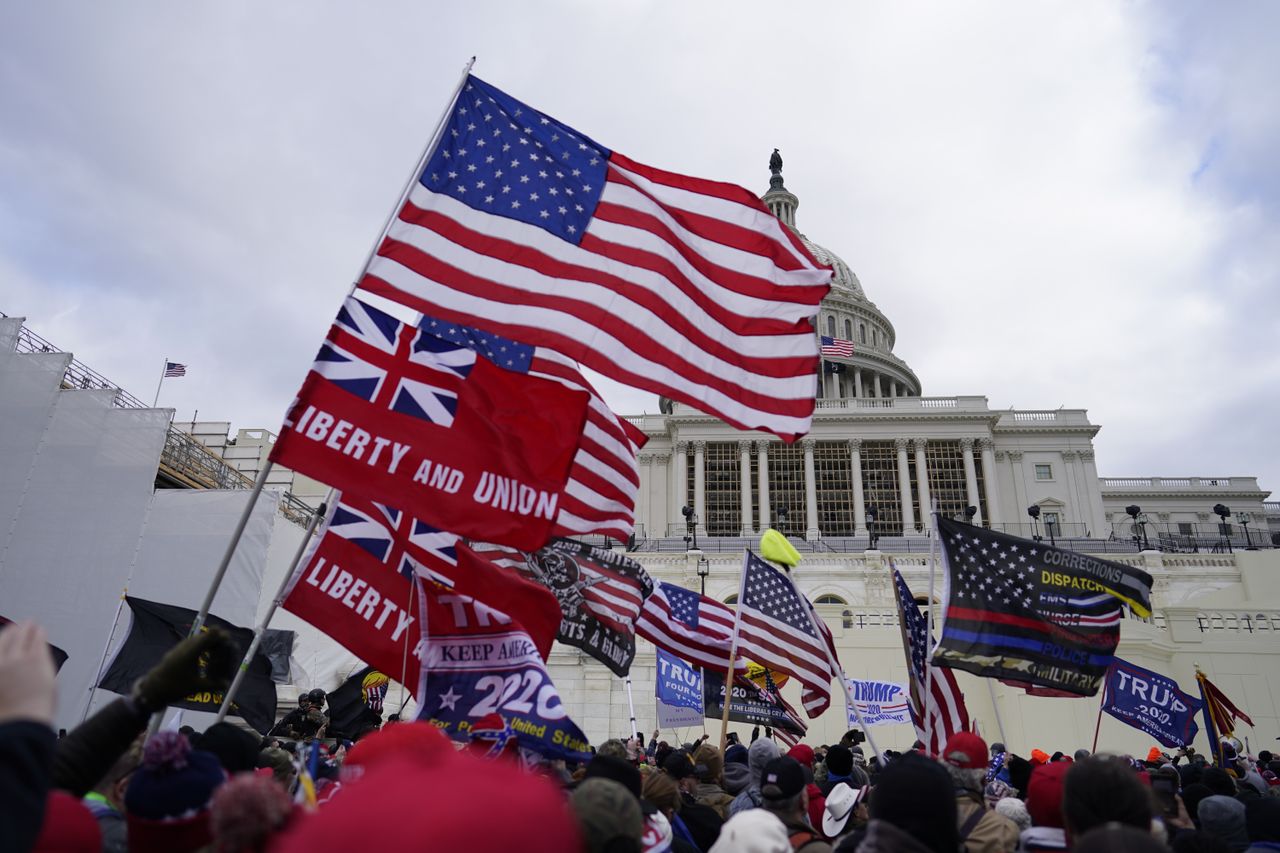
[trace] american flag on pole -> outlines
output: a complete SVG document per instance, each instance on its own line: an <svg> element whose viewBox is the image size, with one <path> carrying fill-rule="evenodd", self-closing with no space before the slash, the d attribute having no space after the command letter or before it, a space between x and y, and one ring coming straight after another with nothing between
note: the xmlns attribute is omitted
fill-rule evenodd
<svg viewBox="0 0 1280 853"><path fill-rule="evenodd" d="M707 667L723 674L728 669L735 613L726 605L693 591L665 582L660 582L645 602L636 626L637 634L655 645L697 666ZM745 672L751 653L744 650L738 657L735 668Z"/></svg>
<svg viewBox="0 0 1280 853"><path fill-rule="evenodd" d="M835 338L827 336L821 336L821 342L820 353L822 357L850 357L853 355L854 345L852 341Z"/></svg>
<svg viewBox="0 0 1280 853"><path fill-rule="evenodd" d="M939 755L951 734L970 729L969 715L954 674L949 668L932 667L932 677L927 677L927 658L933 639L928 636L927 621L922 614L900 572L893 570L904 647L908 666L911 711L918 738L924 744L929 755ZM930 689L926 696L926 683Z"/></svg>
<svg viewBox="0 0 1280 853"><path fill-rule="evenodd" d="M842 679L830 633L804 597L800 595L789 578L748 551L744 559L742 590L740 600L739 651L747 654L757 663L795 678L803 684L802 703L811 719L821 714L830 704L830 686L833 678ZM815 633L815 622L820 633Z"/></svg>
<svg viewBox="0 0 1280 853"><path fill-rule="evenodd" d="M166 362L164 377L168 378L185 377L187 368L185 364L170 362Z"/></svg>
<svg viewBox="0 0 1280 853"><path fill-rule="evenodd" d="M423 170L358 283L361 288L429 314L548 348L621 382L685 402L741 428L761 428L788 440L808 432L813 411L818 355L812 319L829 288L831 269L819 266L795 235L744 188L659 170L628 159L471 75L466 79Z"/></svg>

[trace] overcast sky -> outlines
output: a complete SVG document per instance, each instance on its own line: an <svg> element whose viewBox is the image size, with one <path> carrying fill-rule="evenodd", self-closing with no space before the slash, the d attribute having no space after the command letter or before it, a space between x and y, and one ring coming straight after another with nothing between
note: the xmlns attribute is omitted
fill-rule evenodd
<svg viewBox="0 0 1280 853"><path fill-rule="evenodd" d="M843 257L897 328L897 353L917 371L927 395L985 394L994 408L1085 408L1099 425L1098 464L1103 476L1258 475L1264 487L1280 490L1276 429L1280 407L1280 127L1279 4L1262 2L678 3L522 2L9 3L0 8L0 307L141 398L150 400L164 357L190 365L187 378L167 382L160 402L178 415L275 429L470 54L481 77L631 157L673 170L767 189L769 152L781 148L787 186L800 197L799 228ZM653 395L610 386L605 395L624 413L657 410Z"/></svg>

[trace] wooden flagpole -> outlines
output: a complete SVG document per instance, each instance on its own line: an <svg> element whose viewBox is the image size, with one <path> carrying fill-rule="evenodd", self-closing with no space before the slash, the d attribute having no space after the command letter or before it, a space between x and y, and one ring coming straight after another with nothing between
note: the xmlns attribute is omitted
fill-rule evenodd
<svg viewBox="0 0 1280 853"><path fill-rule="evenodd" d="M1092 754L1096 754L1100 730L1100 726L1103 714L1103 709L1106 699L1106 692L1105 687L1102 693L1102 697L1100 701L1091 752Z"/></svg>

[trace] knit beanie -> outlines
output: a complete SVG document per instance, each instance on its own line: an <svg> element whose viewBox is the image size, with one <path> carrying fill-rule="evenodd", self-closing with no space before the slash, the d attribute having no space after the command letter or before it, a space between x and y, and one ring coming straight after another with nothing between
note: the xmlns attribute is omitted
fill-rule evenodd
<svg viewBox="0 0 1280 853"><path fill-rule="evenodd" d="M843 777L849 776L853 765L852 753L847 747L835 745L828 750L825 762L829 773Z"/></svg>
<svg viewBox="0 0 1280 853"><path fill-rule="evenodd" d="M1200 802L1198 810L1202 831L1221 838L1233 850L1245 850L1249 845L1249 837L1246 830L1246 817L1244 804L1234 798L1221 795L1215 795L1206 798Z"/></svg>
<svg viewBox="0 0 1280 853"><path fill-rule="evenodd" d="M226 776L216 757L210 753L193 749L185 737L176 732L163 731L156 734L146 744L141 765L130 781L124 797L130 853L180 853L197 850L210 842L209 810L214 791L225 781Z"/></svg>
<svg viewBox="0 0 1280 853"><path fill-rule="evenodd" d="M46 800L44 821L31 853L98 853L101 848L101 833L98 823L86 806L66 792L55 790L50 792Z"/></svg>
<svg viewBox="0 0 1280 853"><path fill-rule="evenodd" d="M701 781L708 783L718 783L722 775L724 764L723 758L718 748L708 742L703 742L693 755L694 764Z"/></svg>
<svg viewBox="0 0 1280 853"><path fill-rule="evenodd" d="M212 802L210 821L211 831L220 853L250 853L265 850L274 837L284 829L294 812L293 800L272 777L244 773L234 776L216 791Z"/></svg>
<svg viewBox="0 0 1280 853"><path fill-rule="evenodd" d="M749 756L747 748L738 742L727 747L725 751L724 758L726 765L732 763L740 764L745 766L749 764Z"/></svg>
<svg viewBox="0 0 1280 853"><path fill-rule="evenodd" d="M639 770L627 760L605 755L597 754L588 764L586 770L586 778L604 778L617 782L633 794L637 802L641 797L642 779Z"/></svg>
<svg viewBox="0 0 1280 853"><path fill-rule="evenodd" d="M788 836L788 830L779 818L765 809L748 809L733 816L723 824L716 842L708 853L786 853L792 849Z"/></svg>
<svg viewBox="0 0 1280 853"><path fill-rule="evenodd" d="M222 722L213 724L203 733L195 737L192 742L194 748L214 755L228 775L254 770L261 745L261 739L231 723Z"/></svg>
<svg viewBox="0 0 1280 853"><path fill-rule="evenodd" d="M591 778L583 781L572 794L571 804L589 851L595 853L608 849L620 839L634 839L638 847L644 828L644 822L639 800L618 782L603 778Z"/></svg>
<svg viewBox="0 0 1280 853"><path fill-rule="evenodd" d="M1066 828L1063 812L1063 793L1065 777L1073 765L1062 761L1036 767L1030 777L1025 804L1028 813L1034 826L1060 828Z"/></svg>
<svg viewBox="0 0 1280 853"><path fill-rule="evenodd" d="M736 763L725 764L724 771L724 788L727 793L735 796L743 791L750 785L751 775L747 765Z"/></svg>

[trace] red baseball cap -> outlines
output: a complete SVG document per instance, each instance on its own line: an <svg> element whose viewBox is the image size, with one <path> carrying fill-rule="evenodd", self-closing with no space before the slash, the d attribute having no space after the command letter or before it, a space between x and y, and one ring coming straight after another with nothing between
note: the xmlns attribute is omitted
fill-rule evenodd
<svg viewBox="0 0 1280 853"><path fill-rule="evenodd" d="M946 763L962 769L985 769L988 765L988 748L986 742L979 736L970 732L961 731L951 736L946 743L943 751L942 760Z"/></svg>

